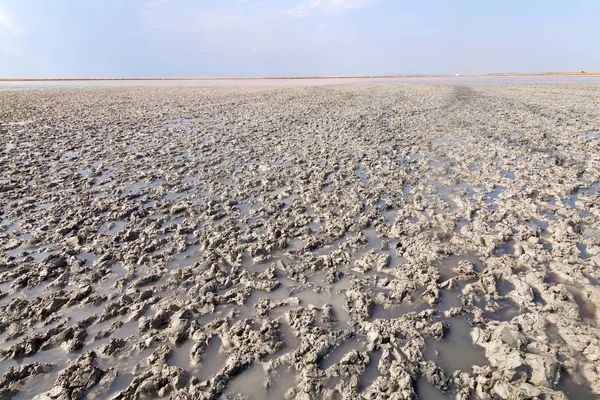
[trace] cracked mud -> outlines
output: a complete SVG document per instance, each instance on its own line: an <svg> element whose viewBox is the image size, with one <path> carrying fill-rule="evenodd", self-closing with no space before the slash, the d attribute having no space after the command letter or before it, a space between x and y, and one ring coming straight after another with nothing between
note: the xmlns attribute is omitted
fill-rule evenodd
<svg viewBox="0 0 600 400"><path fill-rule="evenodd" d="M600 85L524 85L130 88L5 91L0 94L0 398L75 399L217 398L456 399L593 399L600 395Z"/></svg>

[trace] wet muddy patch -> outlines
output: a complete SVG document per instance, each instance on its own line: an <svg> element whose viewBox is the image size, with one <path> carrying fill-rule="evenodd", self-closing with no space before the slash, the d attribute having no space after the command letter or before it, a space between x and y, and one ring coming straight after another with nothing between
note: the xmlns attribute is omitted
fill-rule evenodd
<svg viewBox="0 0 600 400"><path fill-rule="evenodd" d="M322 88L124 88L9 92L2 94L11 124L2 124L0 210L0 372L37 361L57 364L56 369L8 383L22 399L50 391L74 398L81 395L66 383L81 382L86 398L133 398L182 396L278 398L390 398L396 396L430 398L508 397L527 388L530 397L553 398L561 391L578 399L599 391L600 373L584 364L595 355L598 273L600 164L595 154L598 93L594 86L377 86L365 88L341 85L323 92ZM556 389L539 377L540 362L560 369L563 378ZM522 363L515 374L509 361L517 359Z"/></svg>

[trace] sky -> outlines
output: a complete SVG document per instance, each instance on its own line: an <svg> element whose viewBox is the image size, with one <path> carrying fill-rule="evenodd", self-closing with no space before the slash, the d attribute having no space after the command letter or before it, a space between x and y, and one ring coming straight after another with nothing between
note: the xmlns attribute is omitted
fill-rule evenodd
<svg viewBox="0 0 600 400"><path fill-rule="evenodd" d="M304 0L0 0L0 77L205 77L434 74L600 70L600 0L590 0Z"/></svg>

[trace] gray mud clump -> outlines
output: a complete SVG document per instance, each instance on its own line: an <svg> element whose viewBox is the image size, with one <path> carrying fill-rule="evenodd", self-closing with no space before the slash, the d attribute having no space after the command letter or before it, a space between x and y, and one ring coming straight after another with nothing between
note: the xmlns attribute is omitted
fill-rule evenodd
<svg viewBox="0 0 600 400"><path fill-rule="evenodd" d="M594 85L524 85L132 88L0 91L0 398L75 399L238 399L355 399L534 399L592 399L600 396L600 139L600 86Z"/></svg>

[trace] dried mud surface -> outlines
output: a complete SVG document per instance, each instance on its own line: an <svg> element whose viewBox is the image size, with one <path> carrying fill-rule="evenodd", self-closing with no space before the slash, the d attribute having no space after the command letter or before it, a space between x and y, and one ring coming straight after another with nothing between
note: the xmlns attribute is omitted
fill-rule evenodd
<svg viewBox="0 0 600 400"><path fill-rule="evenodd" d="M217 398L516 399L597 398L600 391L600 85L385 86L266 88L129 88L4 91L0 96L0 398L75 399Z"/></svg>

